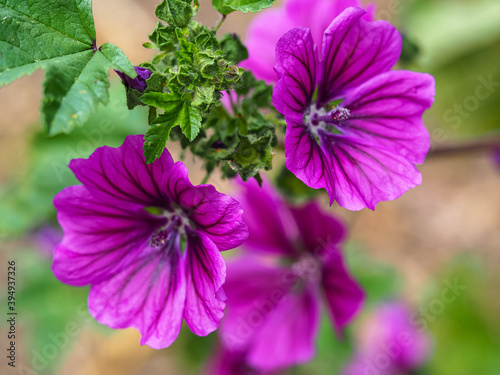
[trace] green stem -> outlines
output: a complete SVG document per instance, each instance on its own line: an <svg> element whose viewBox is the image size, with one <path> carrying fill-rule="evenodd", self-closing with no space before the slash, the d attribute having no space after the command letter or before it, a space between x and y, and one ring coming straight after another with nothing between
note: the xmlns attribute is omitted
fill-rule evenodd
<svg viewBox="0 0 500 375"><path fill-rule="evenodd" d="M222 17L215 30L217 32L225 20L227 16L228 15L222 15Z"/></svg>
<svg viewBox="0 0 500 375"><path fill-rule="evenodd" d="M229 98L232 110L233 110L233 114L235 117L238 112L238 108L237 104L235 104L231 94L231 91L228 91L226 92ZM238 97L239 99L239 96Z"/></svg>

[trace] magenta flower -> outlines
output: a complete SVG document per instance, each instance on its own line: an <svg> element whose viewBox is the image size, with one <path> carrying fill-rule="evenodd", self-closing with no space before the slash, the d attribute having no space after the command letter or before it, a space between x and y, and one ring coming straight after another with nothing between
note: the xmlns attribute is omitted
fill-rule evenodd
<svg viewBox="0 0 500 375"><path fill-rule="evenodd" d="M361 333L357 353L352 361L341 374L346 375L362 375L366 374L395 375L406 374L422 366L428 358L431 350L431 341L427 333L418 329L411 321L412 312L403 304L398 302L390 302L378 307L369 317L367 321L361 328Z"/></svg>
<svg viewBox="0 0 500 375"><path fill-rule="evenodd" d="M52 258L53 253L54 249L61 240L63 236L62 231L54 226L47 224L34 234L33 239L34 244L36 247L45 256Z"/></svg>
<svg viewBox="0 0 500 375"><path fill-rule="evenodd" d="M354 6L360 6L361 2L357 0L284 0L283 6L262 11L253 19L248 28L245 44L249 53L249 58L239 65L245 68L251 70L258 79L263 79L268 83L275 82L277 78L273 69L275 64L275 46L279 39L292 28L301 26L310 28L313 36L314 40L320 40L323 34L334 18L340 14L344 9ZM365 15L365 19L371 20L375 6L368 5L369 12Z"/></svg>
<svg viewBox="0 0 500 375"><path fill-rule="evenodd" d="M314 342L319 326L321 294L325 296L326 306L336 329L341 334L343 327L351 321L360 308L364 299L363 292L346 270L341 253L341 245L345 236L345 228L336 218L321 211L317 203L312 202L300 207L291 207L280 200L264 180L262 191L253 180L244 184L244 194L240 197L244 212L244 219L249 227L249 237L243 247L255 256L245 255L228 263L228 271L225 289L228 297L226 314L221 324L222 340L227 349L236 355L242 355L246 364L261 371L273 371L310 360L314 354Z"/></svg>
<svg viewBox="0 0 500 375"><path fill-rule="evenodd" d="M245 353L231 352L220 345L216 350L214 355L210 358L205 375L284 375L284 371L261 371L250 366L245 362Z"/></svg>
<svg viewBox="0 0 500 375"><path fill-rule="evenodd" d="M389 71L399 58L401 47L401 37L392 25L384 21L367 22L361 18L367 13L359 8L348 8L332 22L324 34L321 59L319 59L310 29L300 27L291 30L280 39L276 47L277 62L275 69L279 79L273 94L273 104L285 117L287 124L285 143L286 167L311 188L325 188L330 197L330 205L336 199L338 204L351 210L359 210L365 207L373 209L379 201L395 199L405 192L421 183L421 175L413 163L422 163L430 146L429 135L422 121L422 113L432 105L435 91L433 77L427 74L404 71ZM343 100L332 104L334 100Z"/></svg>
<svg viewBox="0 0 500 375"><path fill-rule="evenodd" d="M495 148L493 151L492 159L496 166L500 167L500 148Z"/></svg>
<svg viewBox="0 0 500 375"><path fill-rule="evenodd" d="M137 77L133 79L121 72L116 70L115 71L119 76L122 80L124 84L127 88L131 88L141 92L144 92L147 87L147 81L153 73L144 67L135 66L135 70L137 74Z"/></svg>
<svg viewBox="0 0 500 375"><path fill-rule="evenodd" d="M142 136L129 136L120 148L100 147L87 159L75 159L69 165L83 185L67 187L56 196L54 202L64 234L63 241L55 248L53 271L57 278L65 283L76 286L90 285L89 312L101 323L113 328L135 327L142 333L141 343L154 348L168 347L177 337L184 317L189 328L197 335L206 335L217 328L222 317L226 298L222 288L225 278L225 263L220 252L240 245L248 235L247 227L242 220L242 210L237 201L216 191L212 185L193 186L188 179L188 171L182 162L174 163L167 150L152 164L146 165L142 151Z"/></svg>

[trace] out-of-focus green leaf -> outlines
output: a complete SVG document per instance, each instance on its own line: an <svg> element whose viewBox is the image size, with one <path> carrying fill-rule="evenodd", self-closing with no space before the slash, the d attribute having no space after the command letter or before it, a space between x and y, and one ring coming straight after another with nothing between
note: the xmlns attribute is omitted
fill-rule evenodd
<svg viewBox="0 0 500 375"><path fill-rule="evenodd" d="M123 85L119 84L110 90L111 97L109 106L98 110L96 114L91 116L85 127L77 128L69 135L62 134L51 138L42 132L33 135L30 144L26 170L18 180L0 188L0 232L8 237L21 235L27 231L55 219L55 209L53 205L53 197L65 187L70 185L80 184L68 167L69 162L75 158L86 158L98 147L105 145L116 147L122 144L128 134L143 133L146 128L145 118L148 111L144 108L139 108L129 112L122 98L125 94ZM140 123L144 123L144 128L139 127Z"/></svg>
<svg viewBox="0 0 500 375"><path fill-rule="evenodd" d="M500 373L500 308L500 303L497 297L498 290L496 286L500 285L500 278L497 273L490 273L471 256L463 256L452 263L447 270L440 275L436 281L435 286L421 305L426 308L428 314L425 322L429 330L435 336L435 352L431 361L426 368L425 373L440 375L473 374L495 375ZM446 297L450 302L443 301L443 292L447 288Z"/></svg>
<svg viewBox="0 0 500 375"><path fill-rule="evenodd" d="M251 12L258 12L265 8L269 7L273 4L275 0L212 0L212 3L216 10L220 12L221 14L226 15L234 11L240 10L244 13Z"/></svg>

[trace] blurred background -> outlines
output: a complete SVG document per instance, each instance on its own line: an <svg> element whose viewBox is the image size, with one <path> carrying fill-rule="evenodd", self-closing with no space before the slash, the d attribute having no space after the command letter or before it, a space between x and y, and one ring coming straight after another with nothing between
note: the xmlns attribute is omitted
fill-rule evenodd
<svg viewBox="0 0 500 375"><path fill-rule="evenodd" d="M323 325L319 340L317 357L312 363L293 369L292 374L336 374L349 360L373 309L387 301L404 301L424 323L432 341L430 357L417 374L460 375L500 375L500 228L500 164L495 163L492 148L477 149L476 144L498 142L500 133L500 2L496 0L382 0L371 2L377 4L376 19L385 19L396 25L405 38L404 56L399 68L430 72L436 77L436 103L424 118L432 139L432 149L424 165L419 167L423 175L423 184L394 202L381 202L375 211L350 212L335 206L328 209L342 217L349 226L350 235L345 251L352 271L367 291L368 299L365 310L350 328L345 342L338 341L328 323ZM140 108L130 112L125 108L124 89L112 71L112 103L93 116L87 125L68 136L46 137L39 119L43 72L39 71L0 90L0 281L0 301L6 310L7 260L17 260L17 373L73 375L202 374L215 346L215 334L200 339L185 328L171 348L158 351L139 345L139 334L133 329L115 331L98 324L88 313L86 305L87 288L76 288L60 284L51 273L51 251L61 237L52 203L53 196L65 186L78 183L67 167L69 159L86 156L103 144L119 146L127 134L145 133L147 115ZM124 50L134 64L152 58L152 51L142 47L157 21L154 15L157 0L94 0L93 7L99 45L110 41ZM229 14L219 33L235 32L243 36L253 14ZM201 0L198 21L214 27L220 19L207 0ZM198 162L188 155L185 161L190 170L191 181L198 183L205 177ZM443 301L442 294L451 282L461 286L452 302ZM231 185L214 174L209 181L221 191L230 192ZM6 352L7 326L3 318L0 328L2 353ZM273 162L276 172L284 161L284 155L277 153ZM13 374L2 354L0 373ZM175 144L168 144L174 159L181 149ZM460 144L465 144L468 151L452 151Z"/></svg>

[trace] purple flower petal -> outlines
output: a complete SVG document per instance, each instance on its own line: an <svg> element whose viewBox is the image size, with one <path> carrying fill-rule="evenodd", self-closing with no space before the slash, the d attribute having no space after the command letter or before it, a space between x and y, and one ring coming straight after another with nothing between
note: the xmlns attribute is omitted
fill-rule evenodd
<svg viewBox="0 0 500 375"><path fill-rule="evenodd" d="M270 371L306 362L313 358L315 351L315 341L319 326L320 316L319 296L317 294L315 285L307 284L306 289L296 293L288 293L268 315L261 327L256 333L253 344L248 353L247 360L249 364L261 370Z"/></svg>
<svg viewBox="0 0 500 375"><path fill-rule="evenodd" d="M54 262L52 268L56 277L63 282L77 286L103 281L131 262L135 256L139 256L147 244L154 231L165 224L165 218L155 217L146 212L141 206L125 203L118 206L91 194L85 186L71 186L58 193L53 201L58 213L58 219L64 231L63 241L56 248L54 252Z"/></svg>
<svg viewBox="0 0 500 375"><path fill-rule="evenodd" d="M55 247L60 243L63 237L63 233L61 229L50 225L46 225L43 227L34 234L33 239L34 244L40 251L43 255L52 258L54 251Z"/></svg>
<svg viewBox="0 0 500 375"><path fill-rule="evenodd" d="M275 55L275 47L279 39L292 28L301 26L311 29L313 40L318 43L322 40L323 34L334 18L347 8L353 6L360 6L361 2L357 0L311 0L307 1L301 0L285 0L280 7L264 10L255 16L247 29L247 37L245 43L249 53L249 59L242 62L240 66L250 70L259 79L265 79L269 84L278 80L273 69L276 60ZM374 13L373 5L368 5L369 11L364 18L368 20L372 20Z"/></svg>
<svg viewBox="0 0 500 375"><path fill-rule="evenodd" d="M495 148L493 151L492 155L492 159L496 166L500 168L500 148Z"/></svg>
<svg viewBox="0 0 500 375"><path fill-rule="evenodd" d="M287 128L285 139L285 147L286 167L307 185L315 189L324 188L329 192L334 190L333 183L335 176L327 158L323 153L315 138L309 130L307 126L300 122L286 118Z"/></svg>
<svg viewBox="0 0 500 375"><path fill-rule="evenodd" d="M232 352L219 345L215 351L215 354L211 356L210 360L206 369L205 375L285 375L285 373L281 371L272 371L274 372L263 371L253 368L245 361L246 353L238 353Z"/></svg>
<svg viewBox="0 0 500 375"><path fill-rule="evenodd" d="M226 275L226 266L223 258L213 241L202 233L186 228L187 244L185 256L186 256L186 297L184 315L187 324L193 333L200 336L205 336L217 329L224 314L225 300L227 299L222 288Z"/></svg>
<svg viewBox="0 0 500 375"><path fill-rule="evenodd" d="M313 255L317 257L321 257L324 250L332 245L338 245L346 237L346 230L342 222L333 216L322 211L317 202L313 201L301 207L292 207L291 211L299 229L301 235L301 239L306 249Z"/></svg>
<svg viewBox="0 0 500 375"><path fill-rule="evenodd" d="M276 61L275 70L278 76L279 80L274 89L273 94L273 104L279 112L286 116L297 119L301 119L305 110L310 106L316 83L316 77L317 51L309 29L302 27L297 27L286 33L278 42L276 46Z"/></svg>
<svg viewBox="0 0 500 375"><path fill-rule="evenodd" d="M243 190L237 197L243 209L243 219L247 223L249 231L249 236L247 240L244 244L245 248L249 249L253 252L257 251L267 253L285 255L292 255L293 251L293 246L290 242L289 238L296 238L296 231L293 219L289 213L287 208L272 187L271 182L264 178L262 184L262 188L260 188L256 180L252 179L246 182L239 182Z"/></svg>
<svg viewBox="0 0 500 375"><path fill-rule="evenodd" d="M251 71L258 79L262 79L269 83L276 81L276 74L273 68L276 62L275 53L276 44L283 35L292 28L300 25L295 24L288 18L283 9L268 9L258 14L251 22L247 30L247 37L245 43L249 53L249 59L240 63L240 66Z"/></svg>
<svg viewBox="0 0 500 375"><path fill-rule="evenodd" d="M164 348L172 344L178 336L181 326L186 295L186 288L184 274L184 264L181 258L178 234L168 246L160 248L147 248L140 256L135 258L133 262L122 268L108 280L92 285L89 295L89 311L99 322L114 328L123 328L134 327L142 333L141 343L156 349Z"/></svg>
<svg viewBox="0 0 500 375"><path fill-rule="evenodd" d="M322 144L321 148L329 165L335 175L335 179L329 183L334 189L328 191L331 202L334 198L339 205L351 210L358 210L367 207L373 210L378 202L396 199L409 189L419 185L422 181L422 176L412 162L388 149L379 147L375 144L364 140L352 137L332 135L320 130L319 134Z"/></svg>
<svg viewBox="0 0 500 375"><path fill-rule="evenodd" d="M393 301L384 304L376 308L370 316L366 329L361 337L360 350L370 358L375 358L385 347L400 343L402 334L406 339L405 345L400 345L400 351L398 355L391 357L394 368L403 372L409 372L424 364L430 353L431 347L431 341L429 335L424 330L420 329L414 325L412 320L413 312L406 306L402 303Z"/></svg>
<svg viewBox="0 0 500 375"><path fill-rule="evenodd" d="M347 9L331 23L324 35L322 50L321 74L319 78L318 108L327 102L340 97L348 90L383 72L387 71L396 63L400 56L402 43L400 35L392 25L385 21L367 22L361 18L367 13L359 8L352 7Z"/></svg>
<svg viewBox="0 0 500 375"><path fill-rule="evenodd" d="M221 325L220 331L223 343L227 349L233 352L241 352L247 350L256 333L261 327L268 314L274 309L281 299L292 288L284 268L271 265L266 265L249 256L244 256L228 261L226 282L224 286L228 299L228 304L225 315Z"/></svg>
<svg viewBox="0 0 500 375"><path fill-rule="evenodd" d="M393 301L380 305L364 320L358 336L357 353L341 374L346 375L361 375L372 372L376 369L382 354L386 359L384 363L384 372L391 375L412 373L425 363L429 356L431 349L431 341L428 334L413 323L412 319L413 313L402 303Z"/></svg>
<svg viewBox="0 0 500 375"><path fill-rule="evenodd" d="M348 272L344 264L340 250L334 247L323 252L322 257L322 262L323 266L322 273L322 285L331 316L338 334L342 335L342 330L354 317L361 309L364 301L364 292L358 284Z"/></svg>
<svg viewBox="0 0 500 375"><path fill-rule="evenodd" d="M205 185L193 186L189 180L188 174L188 170L182 162L176 162L164 176L164 184L168 197L182 208L198 230L206 234L217 246L221 250L225 250L234 248L242 244L248 236L248 228L242 218L242 210L238 202L232 198L216 191L215 187L211 185Z"/></svg>
<svg viewBox="0 0 500 375"><path fill-rule="evenodd" d="M131 88L139 91L144 92L147 87L147 81L153 73L144 67L134 66L135 70L137 74L137 77L133 79L121 72L116 70L115 71L122 80L126 87L130 87Z"/></svg>
<svg viewBox="0 0 500 375"><path fill-rule="evenodd" d="M292 121L287 119L288 127L285 142L286 166L291 171L306 184L313 188L325 188L330 196L330 205L335 200L343 207L352 210L359 210L365 207L373 209L379 201L396 199L405 192L421 183L421 175L412 163L403 157L389 149L383 148L362 139L338 135L333 135L319 129L320 145L304 124Z"/></svg>
<svg viewBox="0 0 500 375"><path fill-rule="evenodd" d="M142 149L143 143L143 135L127 136L123 145L118 148L112 148L106 146L98 148L88 159L73 159L69 166L76 176L91 193L99 196L106 200L117 200L150 206L165 207L166 202L164 193L160 189L163 173L172 167L173 161L171 156L166 149L157 161L151 164L146 164Z"/></svg>
<svg viewBox="0 0 500 375"><path fill-rule="evenodd" d="M434 79L431 75L406 71L390 71L379 75L349 92L342 105L350 110L350 117L340 126L344 134L368 139L381 147L391 149L415 163L423 163L430 146L430 140L428 132L422 121L422 113L433 104L435 91Z"/></svg>
<svg viewBox="0 0 500 375"><path fill-rule="evenodd" d="M246 363L244 353L235 353L227 350L219 346L215 351L215 352L210 358L207 370L203 373L206 375L257 375Z"/></svg>

